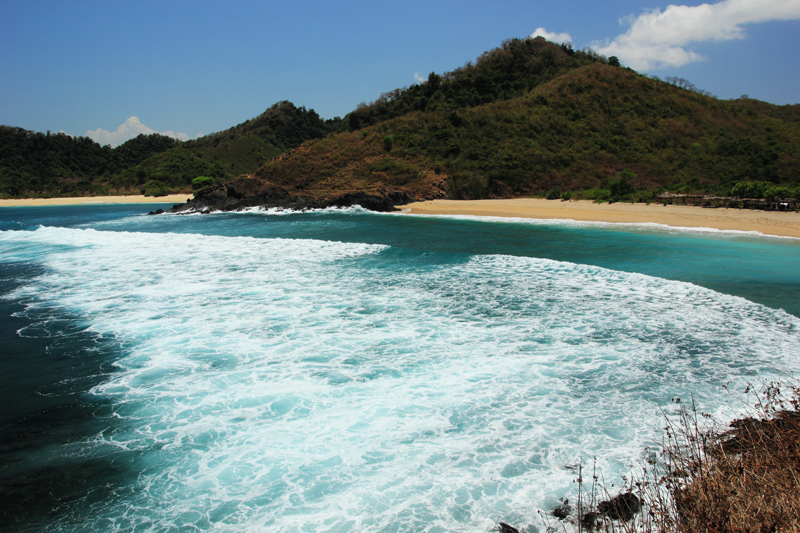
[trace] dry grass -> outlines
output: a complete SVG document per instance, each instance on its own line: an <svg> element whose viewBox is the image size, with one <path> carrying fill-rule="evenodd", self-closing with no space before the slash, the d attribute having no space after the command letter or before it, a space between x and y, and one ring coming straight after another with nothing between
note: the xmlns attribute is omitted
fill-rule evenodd
<svg viewBox="0 0 800 533"><path fill-rule="evenodd" d="M745 532L760 533L790 531L800 531L800 392L796 385L787 387L777 383L770 383L754 395L756 401L746 416L732 422L728 428L701 428L694 406L683 412L678 425L668 428L668 442L665 450L667 473L661 480L671 496L674 509L669 523L676 531Z"/></svg>
<svg viewBox="0 0 800 533"><path fill-rule="evenodd" d="M756 388L748 387L742 401L743 415L726 426L697 411L693 402L686 406L675 400L681 407L679 416L668 420L660 459L651 461L625 482L625 488L614 498L604 491L602 482L594 472L590 484L584 483L583 471L579 471L577 504L571 505L567 501L543 517L548 533L575 531L686 533L702 532L717 533L777 533L800 532L800 386L794 380L790 383L767 383ZM636 507L637 500L641 502L641 512L628 513L627 508Z"/></svg>

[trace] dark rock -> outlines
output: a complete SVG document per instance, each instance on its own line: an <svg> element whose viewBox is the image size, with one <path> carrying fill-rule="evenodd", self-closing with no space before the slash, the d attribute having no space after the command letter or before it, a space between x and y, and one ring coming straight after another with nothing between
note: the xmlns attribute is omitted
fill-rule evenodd
<svg viewBox="0 0 800 533"><path fill-rule="evenodd" d="M600 502L598 509L599 513L606 515L610 519L615 520L630 521L641 509L641 500L631 492L627 492L618 495L607 501Z"/></svg>
<svg viewBox="0 0 800 533"><path fill-rule="evenodd" d="M392 193L384 195L372 194L361 192L356 193L348 193L327 201L325 207L346 207L358 205L367 210L378 212L390 212L397 211L396 205L409 203L410 199L406 193Z"/></svg>
<svg viewBox="0 0 800 533"><path fill-rule="evenodd" d="M773 418L767 419L744 418L735 420L729 424L732 430L721 434L721 447L724 452L730 454L738 454L751 450L756 442L762 442L775 439L789 428L800 424L800 413L791 411L777 411Z"/></svg>
<svg viewBox="0 0 800 533"><path fill-rule="evenodd" d="M159 215L164 213L165 211L162 209L158 209L155 211L151 211L147 214L150 215Z"/></svg>
<svg viewBox="0 0 800 533"><path fill-rule="evenodd" d="M563 499L561 505L554 507L551 514L557 519L562 520L568 518L572 511L572 507L569 503L569 499Z"/></svg>
<svg viewBox="0 0 800 533"><path fill-rule="evenodd" d="M406 193L397 191L357 192L344 193L334 197L316 198L301 195L300 190L291 190L258 178L241 176L229 182L205 188L196 192L194 197L183 204L176 205L168 211L172 213L191 212L203 212L209 209L215 211L234 211L252 207L277 208L300 210L331 207L346 207L357 205L372 211L383 212L397 211L395 206L409 203L415 200Z"/></svg>
<svg viewBox="0 0 800 533"><path fill-rule="evenodd" d="M518 529L510 525L500 521L497 530L501 533L520 533Z"/></svg>
<svg viewBox="0 0 800 533"><path fill-rule="evenodd" d="M583 528L588 531L592 531L600 525L600 519L602 515L597 512L588 512L582 516L580 521Z"/></svg>

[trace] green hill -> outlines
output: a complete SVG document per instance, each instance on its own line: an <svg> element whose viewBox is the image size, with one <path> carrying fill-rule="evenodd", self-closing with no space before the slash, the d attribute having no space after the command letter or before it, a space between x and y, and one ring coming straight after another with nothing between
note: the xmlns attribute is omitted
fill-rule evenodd
<svg viewBox="0 0 800 533"><path fill-rule="evenodd" d="M269 160L286 151L299 147L305 140L321 138L338 126L338 121L323 121L315 112L284 101L274 105L257 117L229 129L183 143L143 161L110 181L120 187L136 188L154 180L162 184L164 188L178 189L188 187L194 178L201 176L213 177L219 183L242 174L250 173Z"/></svg>
<svg viewBox="0 0 800 533"><path fill-rule="evenodd" d="M141 135L114 149L107 146L102 147L87 137L74 137L61 133L40 133L0 125L0 194L7 196L23 196L31 194L68 195L81 191L90 192L101 192L102 188L95 181L101 176L113 174L140 163L153 155L177 145L178 141L158 134Z"/></svg>
<svg viewBox="0 0 800 533"><path fill-rule="evenodd" d="M324 204L345 195L362 194L420 199L447 196L453 198L479 198L572 193L584 198L648 200L661 191L730 194L738 182L759 182L763 187L782 186L784 194L792 194L800 184L800 106L776 106L750 99L721 100L622 68L589 53L571 51L540 39L512 40L459 70L440 77L430 76L428 83L398 91L346 116L339 133L304 145L261 166L251 179L261 184L245 184L242 179L230 188L237 201L244 191L270 190ZM494 94L471 93L465 86L494 88ZM478 94L475 98L461 99L462 94Z"/></svg>
<svg viewBox="0 0 800 533"><path fill-rule="evenodd" d="M192 181L208 190L198 193L198 206L205 201L233 209L243 202L254 206L259 195L295 205L326 205L366 195L396 201L441 197L476 198L540 195L620 200L648 200L661 191L726 194L733 193L799 195L800 180L800 105L777 106L751 99L719 100L687 83L674 84L638 74L590 51L529 38L509 40L464 66L442 75L431 73L426 82L382 94L375 102L361 105L343 119L323 120L313 111L281 101L261 115L229 129L184 143L142 136L112 150L84 138L38 134L12 128L0 130L3 157L0 161L0 193L7 196L112 191L157 193L190 189Z"/></svg>
<svg viewBox="0 0 800 533"><path fill-rule="evenodd" d="M478 106L522 96L531 90L574 69L591 64L606 63L606 59L589 50L575 51L570 44L556 45L542 38L530 39L508 39L498 48L484 53L475 61L442 75L431 72L426 83L384 93L375 101L369 104L363 104L346 116L340 129L350 131L369 126L416 111L445 111Z"/></svg>
<svg viewBox="0 0 800 533"><path fill-rule="evenodd" d="M199 176L209 176L220 182L253 171L277 155L297 147L305 140L319 138L335 129L341 121L335 120L323 121L314 111L295 106L289 102L279 102L257 117L227 130L183 143L158 134L140 135L115 148L103 147L86 137L74 137L64 134L44 134L4 126L0 128L0 195L8 197L73 195L82 194L138 193L144 190L150 194L189 189L193 179Z"/></svg>

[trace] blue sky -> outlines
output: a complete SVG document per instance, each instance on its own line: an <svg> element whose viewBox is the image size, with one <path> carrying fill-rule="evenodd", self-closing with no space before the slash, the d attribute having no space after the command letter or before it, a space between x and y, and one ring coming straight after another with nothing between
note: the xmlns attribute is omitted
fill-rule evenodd
<svg viewBox="0 0 800 533"><path fill-rule="evenodd" d="M36 131L64 131L73 135L89 135L103 144L117 144L138 133L155 131L186 138L222 130L256 116L277 101L287 100L316 110L324 119L347 114L359 103L373 101L383 92L415 83L415 76L455 69L511 37L523 38L537 32L558 39L569 38L577 49L588 46L608 55L618 55L624 65L653 75L682 77L724 99L745 95L778 104L800 104L800 0L725 0L709 5L691 1L676 7L656 0L560 1L397 0L393 2L335 0L253 1L180 1L0 0L0 123Z"/></svg>

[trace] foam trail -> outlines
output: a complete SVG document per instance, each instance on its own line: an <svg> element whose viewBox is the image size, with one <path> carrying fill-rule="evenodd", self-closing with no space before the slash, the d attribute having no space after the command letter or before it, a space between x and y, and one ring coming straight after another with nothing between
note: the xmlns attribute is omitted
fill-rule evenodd
<svg viewBox="0 0 800 533"><path fill-rule="evenodd" d="M488 530L500 519L520 524L536 522L535 509L546 509L571 490L573 475L566 467L596 456L606 479L616 479L660 433L660 411L673 396L691 393L707 410L722 407L721 384L737 387L774 367L797 371L800 320L791 315L685 283L549 260L500 256L455 256L444 262L382 246L303 240L107 232L43 227L34 232L4 232L0 238L18 258L32 259L31 250L50 250L39 259L47 272L11 295L29 307L56 306L79 316L101 334L114 334L126 348L115 375L90 391L92 397L112 400L114 428L74 447L83 454L125 449L138 476L134 484L91 506L80 528L120 531L159 531L181 527L230 531L257 530L283 531ZM81 530L73 524L61 523L62 530Z"/></svg>

